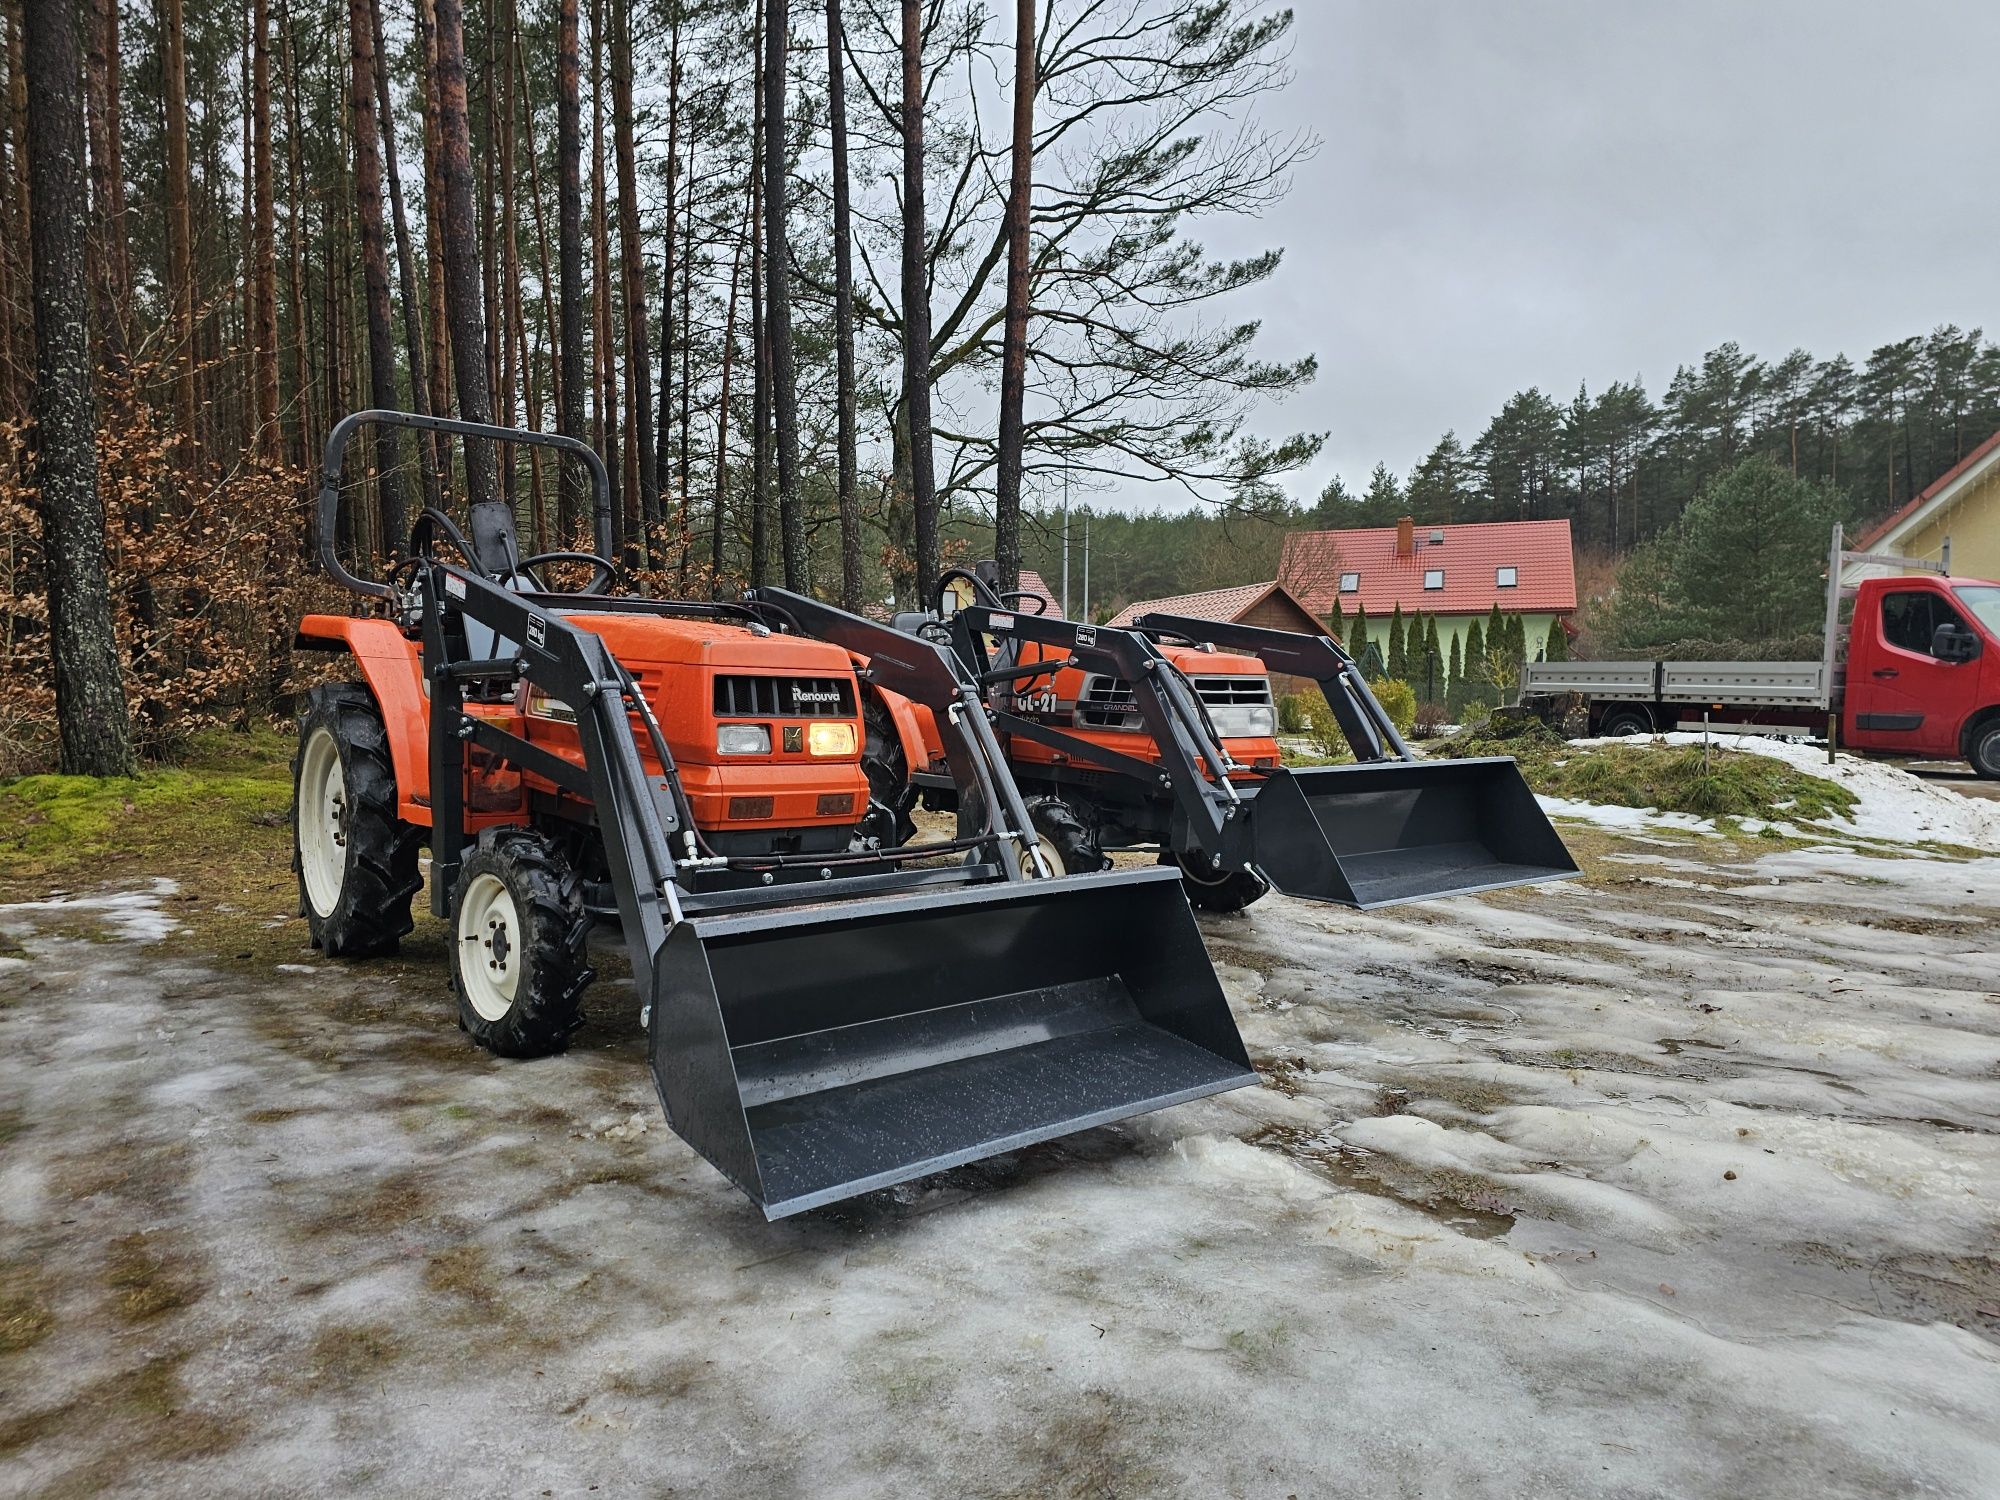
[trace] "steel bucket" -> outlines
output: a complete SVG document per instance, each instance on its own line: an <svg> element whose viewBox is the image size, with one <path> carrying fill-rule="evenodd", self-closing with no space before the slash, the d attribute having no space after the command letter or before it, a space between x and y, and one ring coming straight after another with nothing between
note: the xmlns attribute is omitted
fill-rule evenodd
<svg viewBox="0 0 2000 1500"><path fill-rule="evenodd" d="M1173 870L1148 870L983 886L752 915L685 920L670 933L656 962L649 1045L654 1080L673 1129L774 1219L1027 1145L1257 1081Z"/></svg>
<svg viewBox="0 0 2000 1500"><path fill-rule="evenodd" d="M1373 763L1282 771L1266 779L1251 800L1253 863L1277 889L1288 895L1366 909L1575 876L1579 869L1510 757Z"/></svg>

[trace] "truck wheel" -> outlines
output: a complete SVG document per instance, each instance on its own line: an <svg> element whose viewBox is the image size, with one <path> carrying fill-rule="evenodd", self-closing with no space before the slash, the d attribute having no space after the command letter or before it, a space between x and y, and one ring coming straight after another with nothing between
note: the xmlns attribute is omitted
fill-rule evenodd
<svg viewBox="0 0 2000 1500"><path fill-rule="evenodd" d="M1601 721L1600 732L1605 737L1625 737L1654 734L1655 728L1651 715L1643 709L1632 707L1620 707L1609 711Z"/></svg>
<svg viewBox="0 0 2000 1500"><path fill-rule="evenodd" d="M453 900L452 986L459 1001L461 1025L478 1044L502 1057L529 1058L560 1053L582 1021L581 994L595 976L584 960L589 924L578 877L546 839L517 828L482 833L479 848L463 862Z"/></svg>
<svg viewBox="0 0 2000 1500"><path fill-rule="evenodd" d="M1977 728L1973 733L1968 760L1976 774L1985 779L2000 779L2000 719L1993 719Z"/></svg>
<svg viewBox="0 0 2000 1500"><path fill-rule="evenodd" d="M1268 883L1251 870L1224 871L1211 866L1206 855L1197 850L1183 853L1161 852L1160 864L1177 863L1182 873L1184 891L1191 905L1198 910L1224 914L1242 911L1264 896L1269 890Z"/></svg>
<svg viewBox="0 0 2000 1500"><path fill-rule="evenodd" d="M329 956L369 957L393 953L413 925L409 903L421 884L419 857L424 830L401 820L386 729L371 694L357 683L313 687L299 725L299 751L294 763L293 868L298 880L300 913L307 918L312 942Z"/></svg>

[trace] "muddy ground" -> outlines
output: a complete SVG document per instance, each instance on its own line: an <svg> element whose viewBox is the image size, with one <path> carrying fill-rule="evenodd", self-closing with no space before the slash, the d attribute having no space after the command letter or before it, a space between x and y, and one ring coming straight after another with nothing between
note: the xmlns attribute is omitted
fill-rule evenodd
<svg viewBox="0 0 2000 1500"><path fill-rule="evenodd" d="M162 885L0 912L0 1488L17 1495L1492 1496L1992 1496L2000 1493L2000 992L2000 864L1570 830L1589 880L1366 916L1279 899L1201 925L1266 1084L770 1226L663 1127L645 1075L631 993L607 982L570 1056L508 1065L470 1049L437 985L299 952L283 973L232 967L163 937L185 892Z"/></svg>

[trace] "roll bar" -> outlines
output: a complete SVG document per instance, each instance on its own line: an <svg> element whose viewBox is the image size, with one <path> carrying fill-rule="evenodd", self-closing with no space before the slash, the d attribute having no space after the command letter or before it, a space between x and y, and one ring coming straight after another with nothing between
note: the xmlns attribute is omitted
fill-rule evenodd
<svg viewBox="0 0 2000 1500"><path fill-rule="evenodd" d="M546 447L582 460L591 474L593 531L600 553L609 558L613 548L610 479L602 459L587 443L563 435L380 409L368 409L349 414L334 425L324 448L317 512L318 561L330 577L348 589L368 597L393 598L394 590L385 582L363 579L350 572L338 557L336 548L339 496L347 444L363 426L405 428L466 438ZM472 504L472 540L481 556L467 560L494 577L505 574L514 560L514 524L510 508L498 500L475 498ZM490 548L497 556L485 556Z"/></svg>

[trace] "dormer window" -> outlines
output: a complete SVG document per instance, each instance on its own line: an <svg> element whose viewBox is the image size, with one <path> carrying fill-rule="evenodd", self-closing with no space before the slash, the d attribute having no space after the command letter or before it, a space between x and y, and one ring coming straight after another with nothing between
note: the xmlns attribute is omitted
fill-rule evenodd
<svg viewBox="0 0 2000 1500"><path fill-rule="evenodd" d="M1445 583L1445 573L1443 569L1426 570L1424 577L1424 589L1429 590L1443 590Z"/></svg>
<svg viewBox="0 0 2000 1500"><path fill-rule="evenodd" d="M1503 588L1512 588L1517 586L1518 580L1518 569L1513 566L1501 566L1496 568L1496 587Z"/></svg>
<svg viewBox="0 0 2000 1500"><path fill-rule="evenodd" d="M1339 586L1339 592L1346 594L1358 592L1359 582L1359 572L1347 572L1340 575Z"/></svg>

